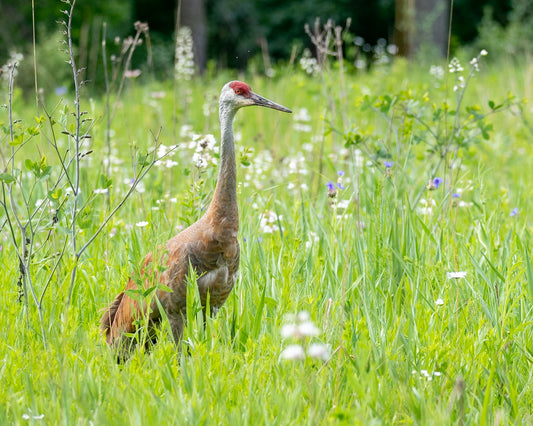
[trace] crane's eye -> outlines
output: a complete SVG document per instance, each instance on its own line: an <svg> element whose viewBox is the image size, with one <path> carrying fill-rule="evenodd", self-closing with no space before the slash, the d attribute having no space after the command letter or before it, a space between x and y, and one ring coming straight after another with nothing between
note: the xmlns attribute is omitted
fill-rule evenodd
<svg viewBox="0 0 533 426"><path fill-rule="evenodd" d="M235 89L235 93L238 95L241 95L242 94L242 90L240 88L236 88L238 89Z"/></svg>

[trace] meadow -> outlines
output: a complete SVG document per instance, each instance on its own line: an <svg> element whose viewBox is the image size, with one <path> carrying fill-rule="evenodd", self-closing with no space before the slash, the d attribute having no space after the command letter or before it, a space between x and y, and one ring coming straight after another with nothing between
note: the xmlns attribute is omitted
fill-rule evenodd
<svg viewBox="0 0 533 426"><path fill-rule="evenodd" d="M224 71L177 82L158 82L145 75L127 80L108 126L105 97L81 88L82 135L79 157L79 194L74 208L65 178L54 187L66 158L73 158L72 143L76 136L76 107L72 88L42 93L39 109L14 86L11 120L7 85L3 85L1 116L2 190L0 272L0 424L95 425L196 424L532 424L533 395L533 279L529 185L533 178L533 116L525 98L531 98L532 64L491 59L490 55L464 58L459 63L411 64L399 59L366 72L344 72L335 65L313 76L296 64L275 68L272 76ZM165 325L150 353L139 348L125 364L119 366L99 330L100 316L147 253L202 215L213 193L217 175L219 131L217 101L222 84L237 78L245 81L258 93L295 111L290 115L260 108L242 108L235 120L239 191L241 261L239 280L222 310L205 324L192 288L182 352L177 352ZM31 265L33 292L21 293L19 261L12 240L24 247L17 224L7 220L13 202L19 214L33 217ZM92 241L92 236L131 188L131 194ZM150 163L153 148L159 158L139 182L135 179ZM72 231L79 247L90 241L85 251L76 259ZM71 209L79 210L74 229L69 221Z"/></svg>

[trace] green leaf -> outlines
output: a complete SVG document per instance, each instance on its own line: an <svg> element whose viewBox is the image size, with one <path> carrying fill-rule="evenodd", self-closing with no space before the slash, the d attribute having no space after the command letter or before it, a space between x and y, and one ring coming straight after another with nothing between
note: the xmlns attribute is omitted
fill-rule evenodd
<svg viewBox="0 0 533 426"><path fill-rule="evenodd" d="M154 287L151 287L145 291L144 291L142 295L143 297L144 298L145 298L151 294L155 289L156 291L156 286L152 286Z"/></svg>
<svg viewBox="0 0 533 426"><path fill-rule="evenodd" d="M142 154L138 153L137 158L137 164L144 167L150 165L149 156L149 154Z"/></svg>
<svg viewBox="0 0 533 426"><path fill-rule="evenodd" d="M142 302L143 294L142 290L134 289L129 289L124 291L125 295L126 295L132 299L138 301L138 302Z"/></svg>
<svg viewBox="0 0 533 426"><path fill-rule="evenodd" d="M1 181L8 184L12 183L16 181L15 177L8 173L0 173L0 181Z"/></svg>
<svg viewBox="0 0 533 426"><path fill-rule="evenodd" d="M107 177L106 175L102 174L100 174L99 181L100 187L104 189L106 189L112 186L112 180Z"/></svg>
<svg viewBox="0 0 533 426"><path fill-rule="evenodd" d="M163 284L158 284L157 287L158 290L170 293L174 291L169 287Z"/></svg>
<svg viewBox="0 0 533 426"><path fill-rule="evenodd" d="M491 99L490 101L489 99L488 104L491 109L494 109L495 108L495 104Z"/></svg>
<svg viewBox="0 0 533 426"><path fill-rule="evenodd" d="M34 136L38 135L41 132L34 127L29 127L26 129L29 135Z"/></svg>
<svg viewBox="0 0 533 426"><path fill-rule="evenodd" d="M18 134L20 135L15 136L13 140L8 143L12 146L17 146L21 144L22 144L23 140L23 134Z"/></svg>
<svg viewBox="0 0 533 426"><path fill-rule="evenodd" d="M24 165L25 163L25 166L28 170L33 171L36 166L36 163L29 159L26 159Z"/></svg>
<svg viewBox="0 0 533 426"><path fill-rule="evenodd" d="M62 194L62 189L60 188L58 188L54 191L48 191L48 195L47 193L48 198L52 201L58 201Z"/></svg>

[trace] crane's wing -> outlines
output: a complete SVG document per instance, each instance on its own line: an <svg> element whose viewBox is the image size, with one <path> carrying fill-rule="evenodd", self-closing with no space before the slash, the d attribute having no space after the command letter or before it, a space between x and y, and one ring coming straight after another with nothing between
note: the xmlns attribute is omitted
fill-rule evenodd
<svg viewBox="0 0 533 426"><path fill-rule="evenodd" d="M154 284L151 278L152 274L152 255L151 253L145 258L141 272L141 277L137 279L130 278L124 291L118 294L114 300L104 313L100 319L101 329L106 335L106 339L108 344L124 353L129 349L124 347L129 340L126 338L125 333L132 333L136 331L135 321L142 318L147 311L147 307L145 303L141 303L127 294L128 290L139 290L138 282L142 283L141 286L145 290ZM161 278L159 274L156 279Z"/></svg>

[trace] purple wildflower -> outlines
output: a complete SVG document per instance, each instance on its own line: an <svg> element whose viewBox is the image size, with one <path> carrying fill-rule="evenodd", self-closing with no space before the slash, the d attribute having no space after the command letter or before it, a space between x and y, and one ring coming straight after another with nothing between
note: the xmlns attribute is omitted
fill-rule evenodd
<svg viewBox="0 0 533 426"><path fill-rule="evenodd" d="M462 196L458 193L453 193L452 196L454 198L459 198Z"/></svg>
<svg viewBox="0 0 533 426"><path fill-rule="evenodd" d="M512 217L516 216L519 212L518 208L515 207L510 213L511 218Z"/></svg>
<svg viewBox="0 0 533 426"><path fill-rule="evenodd" d="M338 176L342 177L343 176L345 175L345 172L343 171L337 171Z"/></svg>
<svg viewBox="0 0 533 426"><path fill-rule="evenodd" d="M443 179L439 177L435 177L433 180L433 182L435 186L436 189L438 189L440 185L443 181Z"/></svg>
<svg viewBox="0 0 533 426"><path fill-rule="evenodd" d="M55 91L54 91L57 96L62 96L66 94L67 94L68 90L65 86L60 86L55 88Z"/></svg>
<svg viewBox="0 0 533 426"><path fill-rule="evenodd" d="M340 181L337 183L337 187L342 190L346 189L345 188Z"/></svg>
<svg viewBox="0 0 533 426"><path fill-rule="evenodd" d="M326 185L328 189L328 190L333 191L331 190L335 190L335 184L331 181L329 181Z"/></svg>
<svg viewBox="0 0 533 426"><path fill-rule="evenodd" d="M391 161L384 161L384 164L385 168L390 169L388 168L392 168L393 164L393 162Z"/></svg>

